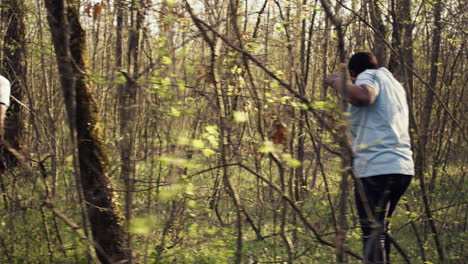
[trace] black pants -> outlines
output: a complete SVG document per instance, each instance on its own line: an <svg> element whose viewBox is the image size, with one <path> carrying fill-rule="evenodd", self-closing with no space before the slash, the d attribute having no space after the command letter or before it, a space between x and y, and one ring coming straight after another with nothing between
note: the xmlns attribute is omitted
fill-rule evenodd
<svg viewBox="0 0 468 264"><path fill-rule="evenodd" d="M388 238L385 234L390 232L390 224L387 220L388 217L391 217L399 200L410 184L412 176L397 174L388 174L355 179L355 197L363 235L363 243L364 263L379 263L390 264L390 243ZM361 193L366 197L362 197Z"/></svg>

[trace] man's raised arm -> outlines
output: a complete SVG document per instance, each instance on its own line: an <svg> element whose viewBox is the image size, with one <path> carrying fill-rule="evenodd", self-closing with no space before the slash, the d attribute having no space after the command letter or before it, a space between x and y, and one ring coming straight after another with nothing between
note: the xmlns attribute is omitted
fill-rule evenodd
<svg viewBox="0 0 468 264"><path fill-rule="evenodd" d="M373 89L367 85L363 84L364 85L358 85L347 83L345 86L347 98L352 105L360 107L375 103L376 95ZM344 93L343 92L343 87L342 81L338 74L334 73L330 73L325 80L326 83L334 89L340 94Z"/></svg>

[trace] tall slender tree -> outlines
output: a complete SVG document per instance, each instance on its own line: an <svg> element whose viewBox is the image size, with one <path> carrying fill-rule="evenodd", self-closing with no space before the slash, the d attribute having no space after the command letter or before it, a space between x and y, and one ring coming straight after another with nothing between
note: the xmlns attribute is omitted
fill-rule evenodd
<svg viewBox="0 0 468 264"><path fill-rule="evenodd" d="M421 116L420 135L418 142L418 147L416 153L415 169L416 175L419 179L422 195L424 208L434 240L440 263L446 263L444 249L440 237L438 229L434 221L432 212L430 208L430 204L425 179L425 175L430 158L430 154L427 150L430 142L430 132L431 114L433 109L437 83L438 79L439 61L441 42L443 24L441 20L442 16L442 10L443 6L441 1L437 1L433 3L434 23L432 34L432 47L430 61L430 80L429 85L426 86L424 105L424 110Z"/></svg>

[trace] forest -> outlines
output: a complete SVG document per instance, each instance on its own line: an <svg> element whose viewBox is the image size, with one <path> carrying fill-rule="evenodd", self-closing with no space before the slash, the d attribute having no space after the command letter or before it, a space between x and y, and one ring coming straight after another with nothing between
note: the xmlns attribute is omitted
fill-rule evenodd
<svg viewBox="0 0 468 264"><path fill-rule="evenodd" d="M356 51L371 51L405 88L408 102L411 141L416 173L392 218L392 263L463 264L468 258L468 183L465 178L468 171L467 113L468 53L467 45L468 3L462 0L59 0L1 0L0 5L0 74L11 81L11 102L5 122L5 138L0 147L0 263L163 263L305 263L362 263L362 236L354 201L354 183L345 99L323 81L330 72L337 72L348 79L347 60Z"/></svg>

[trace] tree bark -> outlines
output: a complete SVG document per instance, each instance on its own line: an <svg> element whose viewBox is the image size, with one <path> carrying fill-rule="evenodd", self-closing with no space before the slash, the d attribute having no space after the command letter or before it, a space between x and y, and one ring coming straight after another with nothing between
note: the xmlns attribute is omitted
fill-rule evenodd
<svg viewBox="0 0 468 264"><path fill-rule="evenodd" d="M411 16L411 0L391 0L393 23L392 38L392 44L393 48L390 55L388 68L398 80L403 80L403 87L405 87L408 93L408 99L413 99L413 77L408 68L413 69L413 39L412 32L414 27Z"/></svg>
<svg viewBox="0 0 468 264"><path fill-rule="evenodd" d="M61 82L67 107L72 130L76 127L78 154L81 182L87 207L88 215L94 240L94 244L99 260L103 263L114 263L128 258L124 249L124 232L122 226L122 220L119 209L115 201L109 173L109 165L106 148L102 136L102 128L98 106L88 79L88 65L85 44L85 33L80 24L75 6L66 7L63 0L44 0L48 11L48 19L52 35L52 39L56 54Z"/></svg>
<svg viewBox="0 0 468 264"><path fill-rule="evenodd" d="M378 1L372 1L368 1L370 10L371 22L373 27L377 32L374 33L373 38L374 42L373 43L373 50L381 66L385 66L387 63L387 58L385 40L381 38L386 36L386 28L382 19L382 16L380 8L378 5Z"/></svg>

